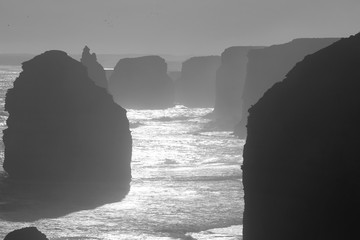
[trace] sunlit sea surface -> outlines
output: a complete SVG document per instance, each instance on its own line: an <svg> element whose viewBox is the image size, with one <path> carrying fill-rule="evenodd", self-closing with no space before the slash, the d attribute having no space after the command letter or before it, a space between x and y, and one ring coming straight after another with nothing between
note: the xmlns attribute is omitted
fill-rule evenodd
<svg viewBox="0 0 360 240"><path fill-rule="evenodd" d="M28 226L35 226L51 240L64 239L102 239L106 240L125 239L199 239L203 240L226 239L242 239L242 215L244 206L240 167L242 160L242 150L244 142L232 136L230 132L217 130L215 125L203 116L213 110L209 108L189 108L178 106L164 110L128 110L127 115L130 121L133 141L132 174L133 178L129 194L122 201L101 206L94 209L75 212L57 218L43 219L31 222L22 222L8 221L0 219L0 239L4 238L7 233L15 229ZM4 110L4 100L6 91L21 71L20 67L2 66L0 70L0 126L2 131L6 126L7 114ZM1 167L3 159L3 145L1 141Z"/></svg>

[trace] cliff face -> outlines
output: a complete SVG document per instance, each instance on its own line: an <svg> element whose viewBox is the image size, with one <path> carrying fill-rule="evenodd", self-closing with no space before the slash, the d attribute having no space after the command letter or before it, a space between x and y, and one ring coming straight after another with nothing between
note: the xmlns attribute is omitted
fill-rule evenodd
<svg viewBox="0 0 360 240"><path fill-rule="evenodd" d="M109 81L109 90L117 103L127 108L144 109L159 109L173 106L174 102L174 85L172 80L167 74L167 64L163 58L156 56L144 56L146 57L130 58L121 59L115 67Z"/></svg>
<svg viewBox="0 0 360 240"><path fill-rule="evenodd" d="M358 231L360 210L360 162L358 157L360 110L360 34L341 40L305 58L290 71L283 82L276 83L249 111L247 143L244 148L243 179L245 195L244 230L244 240L255 240L354 239L350 236L356 236Z"/></svg>
<svg viewBox="0 0 360 240"><path fill-rule="evenodd" d="M3 140L5 147L5 157L3 166L11 179L18 181L43 182L129 182L131 177L130 163L132 143L126 111L115 103L110 95L102 88L96 86L88 76L86 68L79 62L71 58L64 52L55 50L46 52L22 64L23 70L15 81L13 88L8 90L6 98L5 110L9 112L7 123L8 128L4 130Z"/></svg>
<svg viewBox="0 0 360 240"><path fill-rule="evenodd" d="M95 53L90 54L90 49L86 46L85 46L82 53L81 62L87 69L88 74L91 79L95 82L95 84L108 90L108 86L106 74L104 69L100 63L98 63L97 58Z"/></svg>
<svg viewBox="0 0 360 240"><path fill-rule="evenodd" d="M309 39L297 39L285 44L276 45L260 49L251 50L248 55L249 61L247 67L247 74L242 97L243 108L242 109L241 120L235 129L235 134L242 138L246 138L246 127L248 115L248 109L257 102L260 97L275 83L279 81L285 77L286 73L307 55L315 52L333 43L338 39L334 38L316 39L307 38Z"/></svg>
<svg viewBox="0 0 360 240"><path fill-rule="evenodd" d="M235 124L239 121L241 117L242 103L241 97L243 90L243 86L245 81L246 73L246 68L248 60L247 54L249 50L256 48L257 47L230 47L223 52L221 56L221 65L218 69L216 75L216 97L214 111L215 118L224 119L229 122L230 127L233 128Z"/></svg>
<svg viewBox="0 0 360 240"><path fill-rule="evenodd" d="M215 102L215 90L216 72L220 65L221 60L220 56L205 56L201 57L194 57L187 60L182 64L181 78L175 82L176 96L176 102L189 107L213 107Z"/></svg>

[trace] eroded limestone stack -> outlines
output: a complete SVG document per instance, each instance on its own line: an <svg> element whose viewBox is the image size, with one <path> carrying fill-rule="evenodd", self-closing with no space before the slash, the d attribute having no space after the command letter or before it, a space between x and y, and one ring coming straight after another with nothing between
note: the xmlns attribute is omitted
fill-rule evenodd
<svg viewBox="0 0 360 240"><path fill-rule="evenodd" d="M225 49L221 56L221 65L218 69L216 75L216 97L214 109L214 117L223 121L232 129L241 120L242 100L241 98L247 72L247 67L248 59L247 55L250 50L257 47L237 46Z"/></svg>
<svg viewBox="0 0 360 240"><path fill-rule="evenodd" d="M174 84L170 77L167 74L167 65L164 59L158 56L146 56L142 57L121 59L116 65L109 81L109 90L117 103L126 108L143 109L159 109L171 107L174 105Z"/></svg>
<svg viewBox="0 0 360 240"><path fill-rule="evenodd" d="M176 90L177 102L188 107L214 107L215 101L215 90L216 72L220 65L221 61L220 56L204 56L200 57L193 57L189 59L182 63L181 78L175 82Z"/></svg>
<svg viewBox="0 0 360 240"><path fill-rule="evenodd" d="M4 130L5 157L3 166L10 178L17 181L40 182L122 182L129 183L131 176L130 164L131 160L132 143L128 120L126 116L126 110L116 104L104 88L96 86L88 76L86 68L79 62L68 56L65 52L55 50L46 52L22 64L23 70L15 81L13 88L8 90L6 98L5 110L9 112L7 123L8 128Z"/></svg>
<svg viewBox="0 0 360 240"><path fill-rule="evenodd" d="M106 89L108 89L108 85L107 80L106 73L102 65L97 61L97 57L95 53L90 54L90 49L86 46L85 46L82 53L81 62L87 69L88 74L91 79L95 82L95 84Z"/></svg>

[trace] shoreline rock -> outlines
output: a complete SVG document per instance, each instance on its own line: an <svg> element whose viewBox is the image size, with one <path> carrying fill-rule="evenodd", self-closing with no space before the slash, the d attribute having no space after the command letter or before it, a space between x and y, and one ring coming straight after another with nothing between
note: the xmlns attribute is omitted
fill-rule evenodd
<svg viewBox="0 0 360 240"><path fill-rule="evenodd" d="M35 227L26 227L24 228L18 229L13 231L9 233L5 236L4 240L49 240L46 236L46 235L41 232Z"/></svg>
<svg viewBox="0 0 360 240"><path fill-rule="evenodd" d="M161 109L174 106L174 84L170 77L167 74L167 64L164 59L158 56L146 56L142 57L121 59L116 65L112 74L109 80L109 90L117 103L126 108L141 109Z"/></svg>
<svg viewBox="0 0 360 240"><path fill-rule="evenodd" d="M215 89L216 95L214 110L211 117L216 119L226 125L228 129L233 129L236 124L241 120L242 102L241 97L247 72L247 65L248 59L247 55L250 50L259 47L247 46L236 46L225 49L221 56L221 64L216 73L216 85Z"/></svg>
<svg viewBox="0 0 360 240"><path fill-rule="evenodd" d="M240 138L246 138L246 127L249 108L259 100L262 96L271 86L285 77L286 73L290 71L294 67L296 63L302 60L306 55L311 54L323 48L328 46L338 40L338 38L299 38L301 39L296 39L284 44L273 45L259 49L254 49L250 50L248 55L247 74L243 89L243 93L240 97L243 105L241 113L241 119L236 126L234 133Z"/></svg>
<svg viewBox="0 0 360 240"><path fill-rule="evenodd" d="M82 57L81 57L80 61L87 69L88 74L91 79L95 82L95 84L106 89L108 89L108 85L107 80L106 73L102 65L97 61L97 57L95 53L90 54L90 49L86 46L85 46L82 53Z"/></svg>
<svg viewBox="0 0 360 240"><path fill-rule="evenodd" d="M181 78L175 81L176 97L176 102L182 105L189 107L214 107L215 101L215 90L216 72L220 65L221 60L220 56L202 56L200 57L193 57L189 59L182 63Z"/></svg>
<svg viewBox="0 0 360 240"><path fill-rule="evenodd" d="M13 181L37 182L42 183L100 182L129 183L131 179L131 167L130 169L132 143L126 111L115 103L105 89L97 86L93 82L88 76L86 68L79 62L71 58L64 51L52 50L39 55L28 61L23 63L23 70L15 81L13 88L9 89L6 95L5 110L9 112L7 123L8 128L3 131L3 139L5 147L4 169L9 175L9 179Z"/></svg>
<svg viewBox="0 0 360 240"><path fill-rule="evenodd" d="M245 207L243 222L243 240L286 240L351 239L358 234L360 207L360 163L357 152L360 130L358 126L360 121L360 34L340 40L306 57L289 72L284 80L271 87L249 111L247 140L244 149L243 176Z"/></svg>

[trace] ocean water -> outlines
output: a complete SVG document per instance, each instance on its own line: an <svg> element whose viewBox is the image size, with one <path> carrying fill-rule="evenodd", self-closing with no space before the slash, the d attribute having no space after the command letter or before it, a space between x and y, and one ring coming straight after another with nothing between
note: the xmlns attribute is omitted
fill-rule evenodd
<svg viewBox="0 0 360 240"><path fill-rule="evenodd" d="M106 240L125 239L156 239L219 240L242 239L242 215L244 206L240 167L242 160L243 141L232 136L230 132L218 130L209 119L202 117L213 110L209 108L188 108L179 105L172 108L161 110L128 110L127 115L130 121L133 140L132 172L133 178L128 195L121 201L107 204L91 209L74 211L55 218L44 218L32 220L11 217L19 215L16 206L10 209L2 209L0 204L0 238L4 238L7 233L15 229L27 226L35 226L44 233L52 240L69 239L102 239ZM6 128L6 122L7 114L4 110L4 99L6 91L21 70L20 67L3 67L0 70L0 130ZM1 141L0 161L3 161L3 145Z"/></svg>

